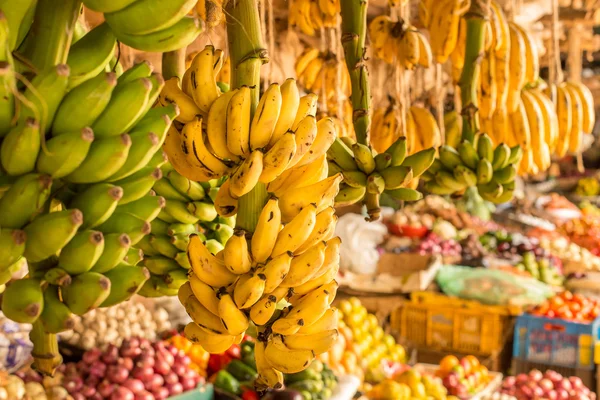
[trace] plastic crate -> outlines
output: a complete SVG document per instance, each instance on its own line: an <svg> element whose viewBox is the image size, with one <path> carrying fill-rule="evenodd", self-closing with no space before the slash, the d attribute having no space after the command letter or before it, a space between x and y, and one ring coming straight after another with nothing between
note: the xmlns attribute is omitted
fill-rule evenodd
<svg viewBox="0 0 600 400"><path fill-rule="evenodd" d="M532 362L543 363L552 366L574 367L578 369L595 369L594 354L595 344L600 337L600 317L589 324L580 323L557 319L541 317L528 314L524 314L517 319L514 332L513 357Z"/></svg>
<svg viewBox="0 0 600 400"><path fill-rule="evenodd" d="M551 369L559 373L565 377L576 376L580 378L585 386L591 391L595 391L595 384L596 378L594 369L580 368L553 365L545 363L532 362L518 358L513 358L512 367L513 376L522 373L528 373L533 369L537 369L543 372L549 369Z"/></svg>
<svg viewBox="0 0 600 400"><path fill-rule="evenodd" d="M511 337L515 314L521 310L512 307L494 306L487 306L475 301L462 300L431 292L416 292L411 295L411 301L404 304L391 314L391 326L400 333L400 337L416 347L424 347L459 352L481 356L487 356L501 352L506 341Z"/></svg>

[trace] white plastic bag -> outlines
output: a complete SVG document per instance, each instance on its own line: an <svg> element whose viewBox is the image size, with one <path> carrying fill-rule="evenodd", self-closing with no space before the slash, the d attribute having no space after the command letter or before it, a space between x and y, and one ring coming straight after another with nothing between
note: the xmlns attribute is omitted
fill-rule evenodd
<svg viewBox="0 0 600 400"><path fill-rule="evenodd" d="M362 274L374 274L376 271L379 254L377 247L383 240L388 231L386 226L380 222L369 222L365 221L364 217L358 214L349 213L344 215L339 218L336 228L336 234L340 237L342 241L340 249L340 269Z"/></svg>

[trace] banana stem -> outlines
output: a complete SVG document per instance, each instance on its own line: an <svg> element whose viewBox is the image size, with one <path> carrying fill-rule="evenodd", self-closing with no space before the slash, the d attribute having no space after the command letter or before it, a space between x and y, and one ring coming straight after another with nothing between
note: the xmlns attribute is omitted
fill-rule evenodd
<svg viewBox="0 0 600 400"><path fill-rule="evenodd" d="M182 79L186 69L185 56L186 58L186 48L184 48L169 52L163 53L162 58L162 74L164 79L167 80L173 77L177 77L181 80Z"/></svg>
<svg viewBox="0 0 600 400"><path fill-rule="evenodd" d="M268 53L262 42L262 34L257 0L229 0L226 9L229 53L231 62L231 88L238 88L246 85L251 88L252 98L251 114L253 115L258 104L260 93L260 70L263 63L268 63Z"/></svg>
<svg viewBox="0 0 600 400"><path fill-rule="evenodd" d="M251 87L252 99L251 114L253 115L259 102L260 90L260 71L262 64L268 62L268 54L262 43L262 34L257 0L229 0L226 8L228 41L231 64L231 89L246 86ZM266 203L268 196L265 184L258 183L251 191L239 199L236 227L250 232L254 232L260 212Z"/></svg>
<svg viewBox="0 0 600 400"><path fill-rule="evenodd" d="M66 63L68 54L72 39L75 26L82 4L81 0L63 0L59 6L55 0L39 0L37 4L34 19L28 35L23 45L23 49L22 53L38 70L42 70L48 67Z"/></svg>
<svg viewBox="0 0 600 400"><path fill-rule="evenodd" d="M49 376L53 376L56 370L62 362L62 357L59 353L58 346L58 342L56 334L50 334L45 332L42 324L39 320L33 324L30 334L30 338L34 346L32 351L32 355L34 359L32 366L35 370L44 375Z"/></svg>
<svg viewBox="0 0 600 400"><path fill-rule="evenodd" d="M342 26L342 45L344 50L346 63L350 76L352 89L351 98L353 109L353 123L358 143L369 145L370 118L369 113L371 99L369 83L369 73L366 65L365 54L366 50L365 45L367 22L367 12L368 0L342 0L341 4Z"/></svg>
<svg viewBox="0 0 600 400"><path fill-rule="evenodd" d="M472 0L469 11L464 15L467 25L465 59L462 73L459 82L461 93L463 124L462 139L472 142L475 136L480 130L480 125L478 111L477 89L480 81L480 63L483 56L485 35L485 23L489 17L491 0Z"/></svg>

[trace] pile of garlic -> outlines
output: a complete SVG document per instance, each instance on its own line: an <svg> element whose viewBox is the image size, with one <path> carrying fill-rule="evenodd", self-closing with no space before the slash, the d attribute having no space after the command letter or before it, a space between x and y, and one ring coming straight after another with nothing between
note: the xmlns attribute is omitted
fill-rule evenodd
<svg viewBox="0 0 600 400"><path fill-rule="evenodd" d="M130 301L108 308L101 308L90 311L82 317L78 317L73 330L60 334L61 339L70 344L86 350L111 344L120 346L123 340L135 336L154 341L160 333L171 329L171 325L167 311L157 307L152 310L140 303Z"/></svg>

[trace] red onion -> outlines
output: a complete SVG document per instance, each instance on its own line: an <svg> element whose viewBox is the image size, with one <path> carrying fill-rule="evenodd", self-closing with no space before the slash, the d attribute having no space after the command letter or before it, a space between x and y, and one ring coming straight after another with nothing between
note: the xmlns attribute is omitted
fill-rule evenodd
<svg viewBox="0 0 600 400"><path fill-rule="evenodd" d="M576 376L572 376L568 378L568 379L574 389L578 389L584 386L582 381L581 378L580 378Z"/></svg>
<svg viewBox="0 0 600 400"><path fill-rule="evenodd" d="M86 398L83 394L79 393L70 393L73 400L86 400Z"/></svg>
<svg viewBox="0 0 600 400"><path fill-rule="evenodd" d="M96 361L99 360L102 355L102 353L100 349L95 348L85 352L82 357L82 359L85 363L90 364L91 364Z"/></svg>
<svg viewBox="0 0 600 400"><path fill-rule="evenodd" d="M152 348L152 346L149 340L144 338L140 338L139 341L140 339L139 347L141 347L143 349Z"/></svg>
<svg viewBox="0 0 600 400"><path fill-rule="evenodd" d="M557 398L560 400L566 400L569 398L569 394L567 390L563 389L557 389Z"/></svg>
<svg viewBox="0 0 600 400"><path fill-rule="evenodd" d="M175 357L175 363L177 364L181 364L187 366L191 363L191 360L187 355L183 354L184 355L179 355Z"/></svg>
<svg viewBox="0 0 600 400"><path fill-rule="evenodd" d="M171 369L174 373L180 377L186 376L185 375L188 370L188 369L185 365L181 364L174 364L171 368Z"/></svg>
<svg viewBox="0 0 600 400"><path fill-rule="evenodd" d="M114 383L120 384L126 381L129 376L129 371L125 367L118 365L109 366L107 370L107 374L106 375L109 380Z"/></svg>
<svg viewBox="0 0 600 400"><path fill-rule="evenodd" d="M563 378L561 381L556 383L555 387L558 389L562 389L566 391L566 392L570 392L572 389L572 385L568 378Z"/></svg>
<svg viewBox="0 0 600 400"><path fill-rule="evenodd" d="M155 361L153 369L155 373L157 373L161 375L165 375L169 372L170 372L171 368L167 362L163 359L159 358Z"/></svg>
<svg viewBox="0 0 600 400"><path fill-rule="evenodd" d="M117 362L119 354L119 349L115 346L111 344L107 348L102 356L102 361L103 361L107 364L113 364Z"/></svg>
<svg viewBox="0 0 600 400"><path fill-rule="evenodd" d="M548 400L557 400L558 396L556 390L551 390L546 393L546 398L547 396Z"/></svg>
<svg viewBox="0 0 600 400"><path fill-rule="evenodd" d="M91 364L89 370L89 374L95 376L100 377L104 377L105 373L106 373L107 365L101 361L98 360Z"/></svg>
<svg viewBox="0 0 600 400"><path fill-rule="evenodd" d="M169 390L165 387L161 387L154 389L153 392L152 392L156 400L163 400L167 399L168 396L169 398Z"/></svg>
<svg viewBox="0 0 600 400"><path fill-rule="evenodd" d="M123 357L127 357L134 358L142 354L142 349L138 347L123 347L122 349L121 347L120 355Z"/></svg>
<svg viewBox="0 0 600 400"><path fill-rule="evenodd" d="M505 378L503 383L503 387L507 387L508 388L516 385L516 377L512 376L509 376Z"/></svg>
<svg viewBox="0 0 600 400"><path fill-rule="evenodd" d="M103 396L96 392L97 393L95 393L91 396L87 399L90 400L103 400L104 398Z"/></svg>
<svg viewBox="0 0 600 400"><path fill-rule="evenodd" d="M174 363L174 356L170 352L165 350L160 350L162 351L158 351L157 358L166 361L169 366L172 366Z"/></svg>
<svg viewBox="0 0 600 400"><path fill-rule="evenodd" d="M534 369L530 371L529 374L530 379L536 382L539 382L543 377L543 376L542 372L536 369Z"/></svg>
<svg viewBox="0 0 600 400"><path fill-rule="evenodd" d="M81 378L79 377L71 377L73 378L69 378L63 382L63 387L71 394L79 392L83 386L83 382Z"/></svg>
<svg viewBox="0 0 600 400"><path fill-rule="evenodd" d="M516 382L520 384L523 384L529 381L529 377L525 374L521 373L516 376Z"/></svg>
<svg viewBox="0 0 600 400"><path fill-rule="evenodd" d="M155 400L155 398L153 394L145 390L141 392L135 394L135 400Z"/></svg>
<svg viewBox="0 0 600 400"><path fill-rule="evenodd" d="M134 367L134 362L132 358L131 358L125 357L127 358L122 358L118 360L118 365L120 365L127 369L128 371L132 371Z"/></svg>
<svg viewBox="0 0 600 400"><path fill-rule="evenodd" d="M173 384L179 382L179 378L174 372L170 372L164 376L165 382L168 385Z"/></svg>
<svg viewBox="0 0 600 400"><path fill-rule="evenodd" d="M153 356L143 355L137 359L136 366L141 367L148 367L153 368L155 364L155 360Z"/></svg>
<svg viewBox="0 0 600 400"><path fill-rule="evenodd" d="M157 374L154 374L148 381L144 382L145 388L147 390L151 391L164 385L164 379L161 375Z"/></svg>
<svg viewBox="0 0 600 400"><path fill-rule="evenodd" d="M180 381L181 384L185 392L193 389L197 386L196 381L194 378L182 378Z"/></svg>
<svg viewBox="0 0 600 400"><path fill-rule="evenodd" d="M132 374L131 374L133 378L138 379L144 382L149 380L154 374L154 370L152 368L148 367L135 367L132 372Z"/></svg>
<svg viewBox="0 0 600 400"><path fill-rule="evenodd" d="M533 389L533 394L535 398L542 398L544 395L544 391L542 388L538 386Z"/></svg>
<svg viewBox="0 0 600 400"><path fill-rule="evenodd" d="M553 382L550 379L544 378L539 381L539 385L544 391L546 393L554 388Z"/></svg>
<svg viewBox="0 0 600 400"><path fill-rule="evenodd" d="M94 388L99 385L98 384L100 381L100 377L93 375L88 375L85 380L85 382L84 382L86 386L94 387Z"/></svg>
<svg viewBox="0 0 600 400"><path fill-rule="evenodd" d="M113 384L107 380L103 380L97 387L97 392L103 396L104 398L108 398L111 394L116 388L116 385Z"/></svg>
<svg viewBox="0 0 600 400"><path fill-rule="evenodd" d="M81 394L85 396L85 397L89 397L96 393L96 389L95 387L87 386L83 386L83 387L81 390Z"/></svg>
<svg viewBox="0 0 600 400"><path fill-rule="evenodd" d="M166 348L165 344L161 341L160 341L152 343L152 347L157 351L160 350L164 350Z"/></svg>
<svg viewBox="0 0 600 400"><path fill-rule="evenodd" d="M170 395L174 395L179 394L183 392L183 386L178 382L177 382L173 384L170 384L166 386L169 391Z"/></svg>
<svg viewBox="0 0 600 400"><path fill-rule="evenodd" d="M124 387L128 388L131 392L135 394L141 392L145 390L143 382L137 379L131 379L131 378L126 380L123 384Z"/></svg>
<svg viewBox="0 0 600 400"><path fill-rule="evenodd" d="M124 387L118 387L112 394L110 397L110 400L135 400L134 398L134 394L128 389Z"/></svg>
<svg viewBox="0 0 600 400"><path fill-rule="evenodd" d="M167 345L167 349L173 356L177 356L180 352L181 350L176 347L172 345L168 346Z"/></svg>

